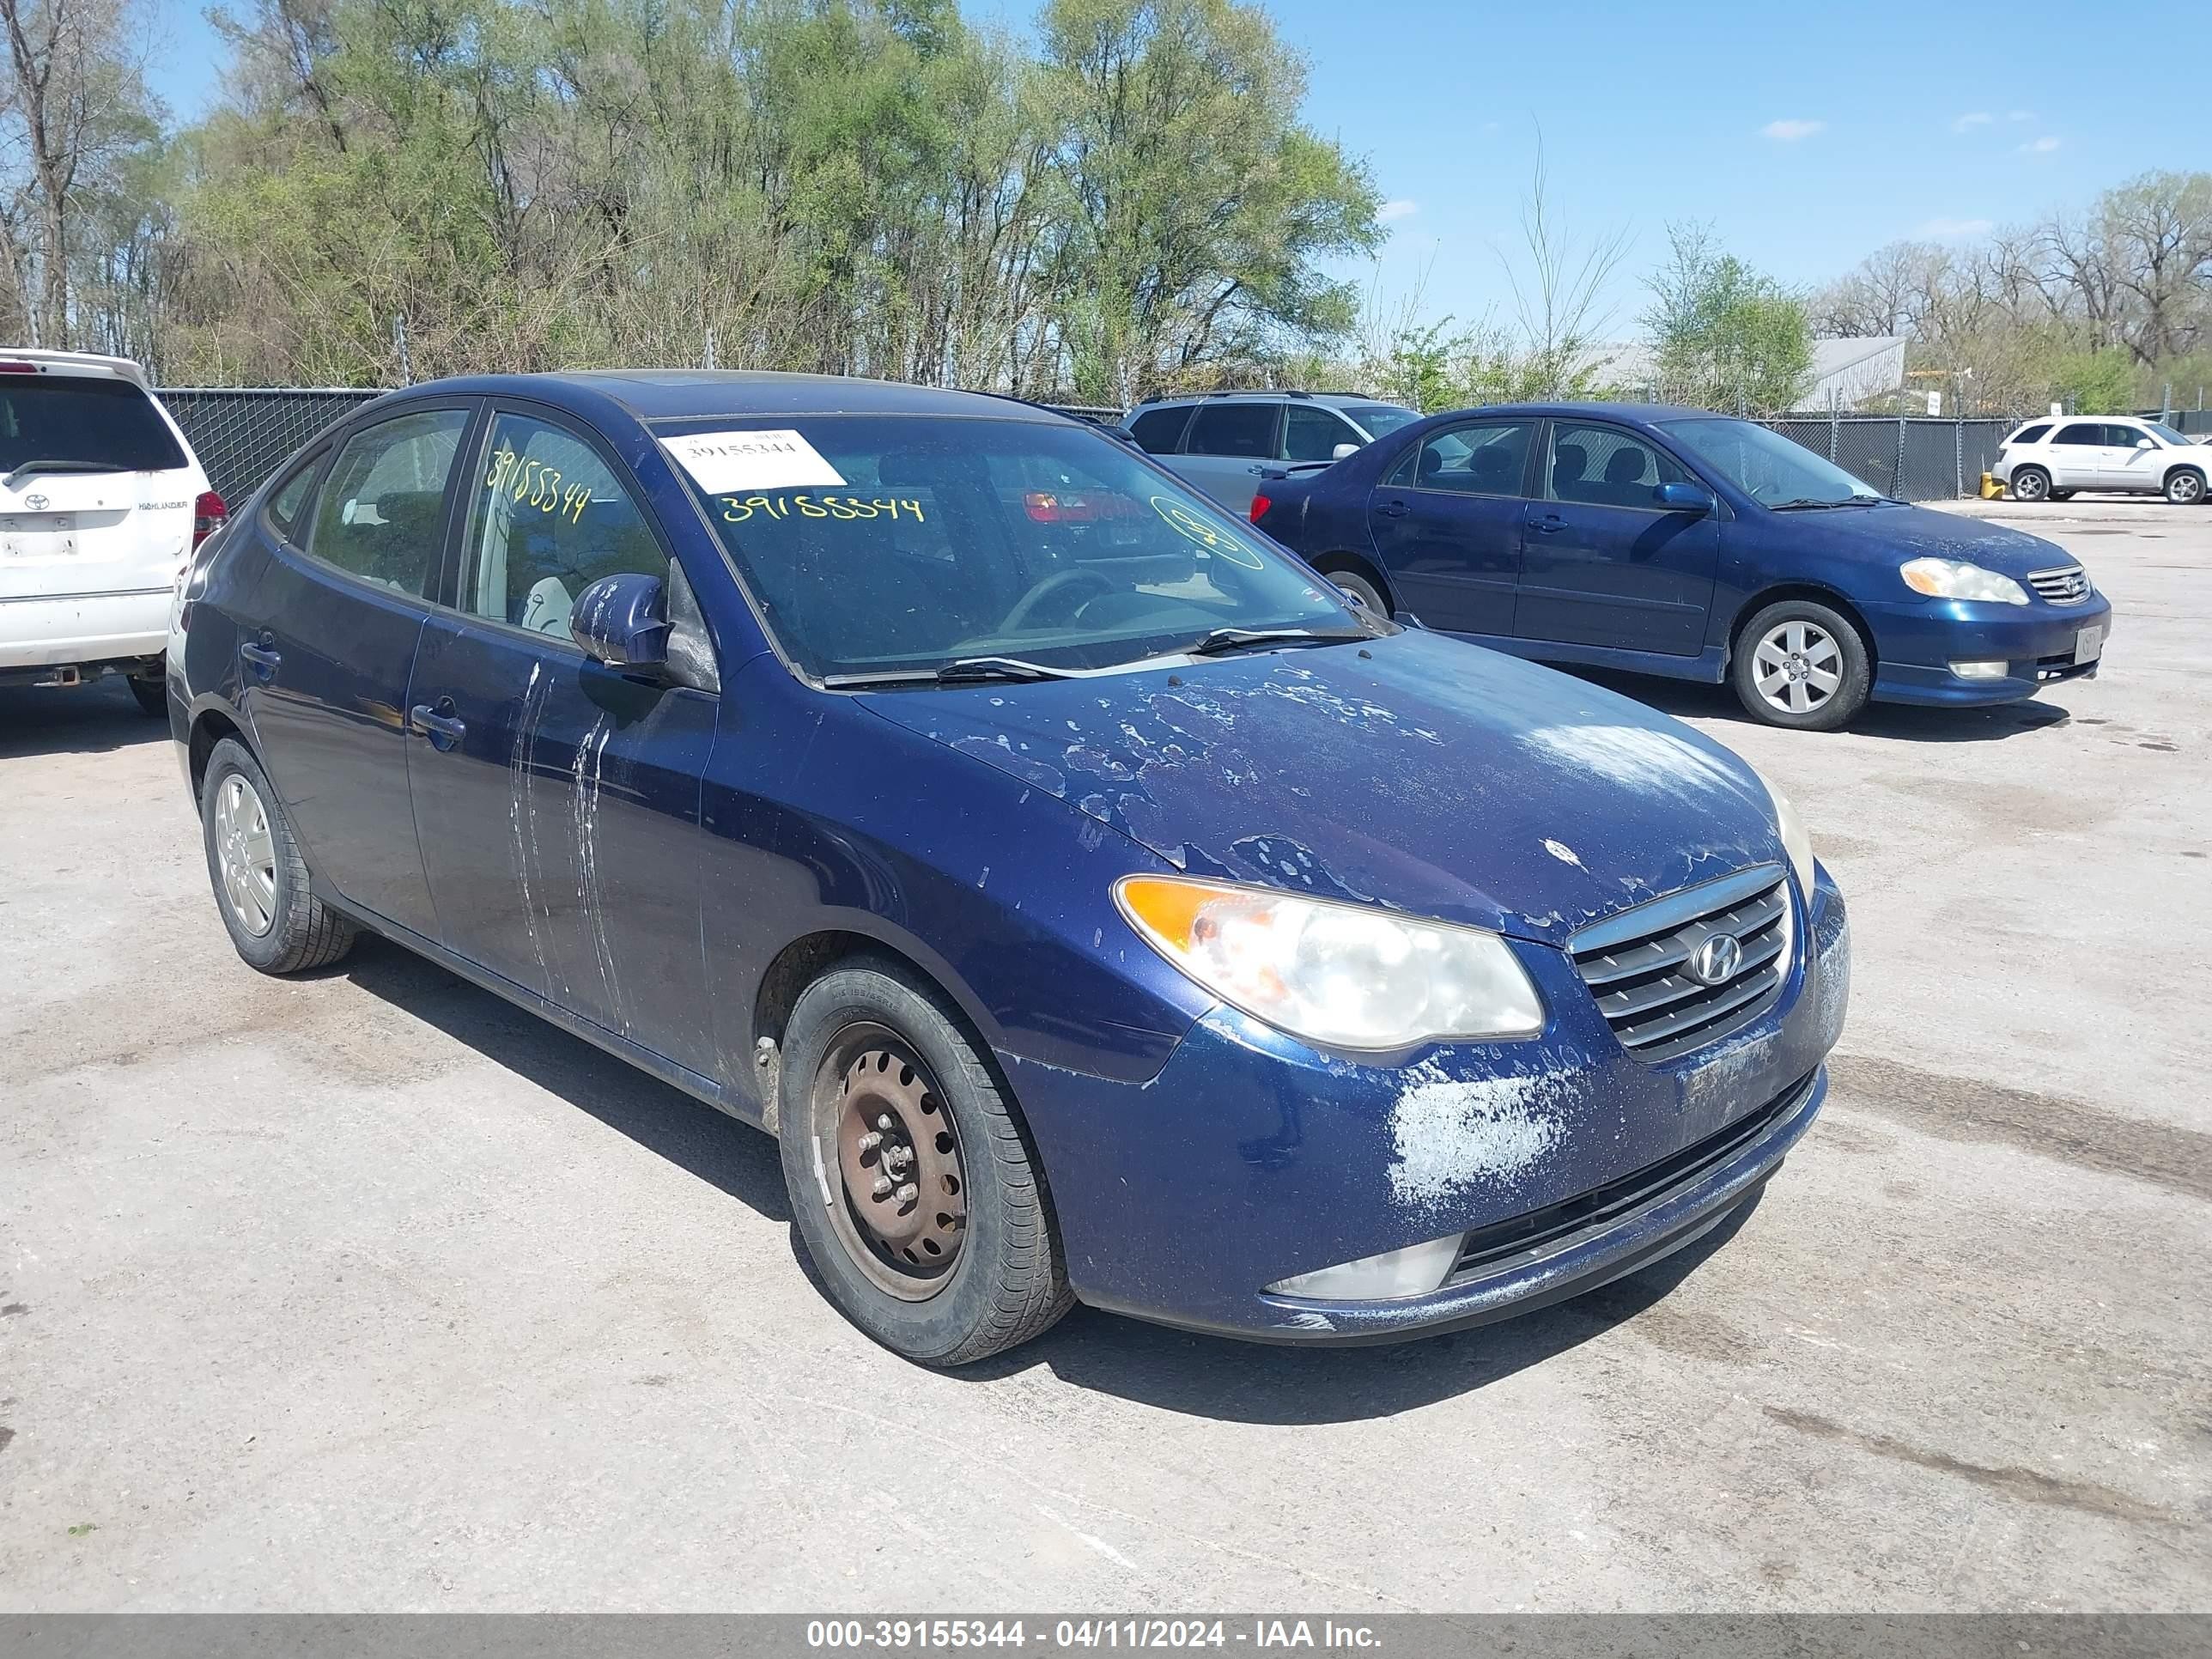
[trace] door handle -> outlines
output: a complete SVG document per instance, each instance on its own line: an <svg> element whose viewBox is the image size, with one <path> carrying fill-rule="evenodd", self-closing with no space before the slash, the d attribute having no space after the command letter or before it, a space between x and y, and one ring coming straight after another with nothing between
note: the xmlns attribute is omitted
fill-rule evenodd
<svg viewBox="0 0 2212 1659"><path fill-rule="evenodd" d="M1557 514L1550 514L1540 519L1532 518L1527 521L1528 526L1540 533L1548 534L1556 533L1565 528L1565 520Z"/></svg>
<svg viewBox="0 0 2212 1659"><path fill-rule="evenodd" d="M427 736L434 747L442 751L450 751L465 735L465 723L459 718L424 705L416 705L409 711L411 722ZM453 701L441 698L441 706L451 708Z"/></svg>
<svg viewBox="0 0 2212 1659"><path fill-rule="evenodd" d="M1378 515L1395 518L1406 516L1410 509L1401 501L1391 501L1376 505L1374 510Z"/></svg>
<svg viewBox="0 0 2212 1659"><path fill-rule="evenodd" d="M266 682L271 679L281 663L281 654L266 642L247 641L240 646L240 655L259 680Z"/></svg>

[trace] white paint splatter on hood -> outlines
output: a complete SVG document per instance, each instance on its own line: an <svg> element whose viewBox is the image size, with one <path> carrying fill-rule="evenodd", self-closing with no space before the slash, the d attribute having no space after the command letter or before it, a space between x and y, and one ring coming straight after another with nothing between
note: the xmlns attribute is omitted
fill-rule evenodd
<svg viewBox="0 0 2212 1659"><path fill-rule="evenodd" d="M1565 1113L1573 1098L1576 1081L1567 1073L1517 1075L1464 1081L1454 1079L1433 1060L1408 1069L1409 1085L1392 1109L1390 1126L1396 1156L1389 1171L1394 1195L1402 1205L1428 1208L1447 1205L1472 1186L1505 1186L1532 1168L1564 1138Z"/></svg>
<svg viewBox="0 0 2212 1659"><path fill-rule="evenodd" d="M1674 795L1687 789L1722 789L1745 795L1759 787L1728 757L1700 747L1680 734L1657 728L1606 724L1540 726L1524 733L1521 741L1548 759L1579 766L1632 788Z"/></svg>

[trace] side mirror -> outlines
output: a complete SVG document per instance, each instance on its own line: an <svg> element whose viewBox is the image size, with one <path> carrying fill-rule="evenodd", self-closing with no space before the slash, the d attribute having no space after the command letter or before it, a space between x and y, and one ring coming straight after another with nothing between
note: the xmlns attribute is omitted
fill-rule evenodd
<svg viewBox="0 0 2212 1659"><path fill-rule="evenodd" d="M2139 450L2148 450L2155 447L2154 441L2147 435L2139 437L2135 444L2135 447Z"/></svg>
<svg viewBox="0 0 2212 1659"><path fill-rule="evenodd" d="M1349 441L1337 443L1332 449L1331 461L1340 461L1358 453L1361 446Z"/></svg>
<svg viewBox="0 0 2212 1659"><path fill-rule="evenodd" d="M626 669L653 669L665 664L670 630L665 585L660 579L639 574L622 574L602 578L589 584L575 599L568 620L572 637L590 658L610 666Z"/></svg>
<svg viewBox="0 0 2212 1659"><path fill-rule="evenodd" d="M1698 484L1678 481L1661 483L1654 489L1654 498L1660 507L1668 511L1689 513L1701 516L1714 511L1715 502L1711 494Z"/></svg>

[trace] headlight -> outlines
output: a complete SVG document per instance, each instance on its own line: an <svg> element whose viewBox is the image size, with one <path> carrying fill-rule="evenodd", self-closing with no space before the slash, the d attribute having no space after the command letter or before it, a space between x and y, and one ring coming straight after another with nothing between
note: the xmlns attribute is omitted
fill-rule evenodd
<svg viewBox="0 0 2212 1659"><path fill-rule="evenodd" d="M1115 896L1125 916L1153 948L1206 989L1248 1014L1318 1045L1358 1050L1394 1050L1429 1040L1526 1036L1542 1029L1542 1007L1534 988L1504 939L1476 929L1418 921L1357 905L1303 898L1264 889L1172 878L1128 877L1115 884Z"/></svg>
<svg viewBox="0 0 2212 1659"><path fill-rule="evenodd" d="M1927 556L1906 562L1899 568L1905 584L1917 592L1931 597L2025 605L2030 602L2027 593L2014 579L1969 562Z"/></svg>
<svg viewBox="0 0 2212 1659"><path fill-rule="evenodd" d="M1780 836L1802 895L1809 905L1813 895L1814 877L1814 856L1808 831L1791 802L1774 783L1754 768L1775 808Z"/></svg>

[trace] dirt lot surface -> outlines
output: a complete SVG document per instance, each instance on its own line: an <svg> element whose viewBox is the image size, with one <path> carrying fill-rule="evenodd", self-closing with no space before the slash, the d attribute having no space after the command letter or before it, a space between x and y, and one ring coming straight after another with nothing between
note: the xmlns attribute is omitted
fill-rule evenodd
<svg viewBox="0 0 2212 1659"><path fill-rule="evenodd" d="M933 1376L879 1352L829 1310L796 1261L772 1144L393 948L369 945L325 977L278 983L246 970L221 931L170 744L118 689L0 695L0 1609L815 1609L2200 1608L2212 1603L2212 511L2080 501L1989 510L2052 536L2084 561L2118 607L2103 678L1994 713L1876 710L1850 734L1805 737L1747 724L1719 690L1614 680L1738 747L1793 794L1853 905L1856 993L1826 1118L1733 1235L1625 1283L1515 1323L1398 1348L1313 1352L1242 1347L1079 1310L1044 1341L976 1371Z"/></svg>

